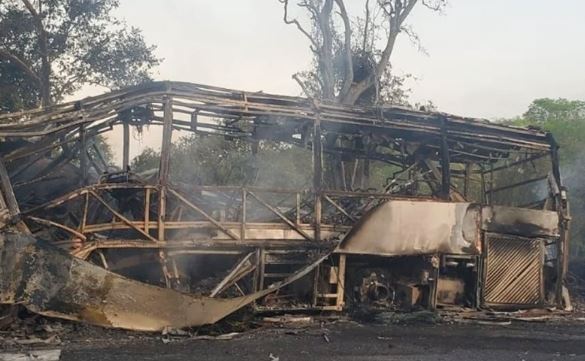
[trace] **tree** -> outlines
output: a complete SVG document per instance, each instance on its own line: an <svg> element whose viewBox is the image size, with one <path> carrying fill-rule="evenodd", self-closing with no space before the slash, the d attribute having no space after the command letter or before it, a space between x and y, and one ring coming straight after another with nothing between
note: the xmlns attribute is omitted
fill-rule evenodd
<svg viewBox="0 0 585 361"><path fill-rule="evenodd" d="M529 106L528 109L521 117L508 121L514 125L525 126L535 126L551 132L561 147L560 158L563 166L571 165L585 154L585 146L582 141L585 136L585 101L575 100L542 98L534 100Z"/></svg>
<svg viewBox="0 0 585 361"><path fill-rule="evenodd" d="M211 185L230 185L234 186L247 185L260 186L272 188L306 188L310 182L311 174L306 169L311 160L311 150L270 141L261 141L256 144L239 139L226 138L219 135L206 135L192 134L181 139L171 147L171 180L188 184ZM131 169L137 173L146 172L159 167L160 153L150 148L145 148L142 153L133 159Z"/></svg>
<svg viewBox="0 0 585 361"><path fill-rule="evenodd" d="M522 117L532 123L537 123L544 124L552 122L569 122L582 121L585 117L585 102L578 100L569 100L561 98L556 99L544 98L533 100L526 113Z"/></svg>
<svg viewBox="0 0 585 361"><path fill-rule="evenodd" d="M296 75L296 79L300 82L306 92L312 93L324 99L345 104L355 104L364 98L371 104L375 100L379 100L386 90L386 96L392 98L391 90L404 81L390 75L390 61L398 36L403 32L420 46L418 37L406 21L412 10L419 2L424 6L435 11L443 10L447 0L390 0L365 1L363 18L350 16L343 0L303 0L298 3L298 7L308 14L309 28L299 20L290 16L289 0L278 0L284 5L284 22L295 26L310 41L310 48L314 56L315 70ZM382 48L377 48L377 44L383 44Z"/></svg>
<svg viewBox="0 0 585 361"><path fill-rule="evenodd" d="M78 90L83 84L91 84L114 88L136 84L148 80L151 69L161 61L153 55L155 47L146 44L140 31L113 17L112 12L119 4L118 0L5 0L0 3L0 88L4 89L0 103L3 110L15 110L38 105L47 106ZM9 92L14 83L17 93Z"/></svg>
<svg viewBox="0 0 585 361"><path fill-rule="evenodd" d="M585 137L585 101L575 100L542 98L534 100L522 116L512 120L506 121L506 123L521 126L534 126L551 132L560 147L561 174L565 185L568 189L572 217L571 226L571 257L585 257L585 204L582 200L585 196L585 186L581 178L585 172L585 145L583 141Z"/></svg>
<svg viewBox="0 0 585 361"><path fill-rule="evenodd" d="M0 112L8 112L20 109L26 109L35 107L37 104L37 100L39 97L39 91L35 84L28 79L16 65L6 61L0 61Z"/></svg>
<svg viewBox="0 0 585 361"><path fill-rule="evenodd" d="M283 6L283 19L286 24L293 25L308 39L313 56L313 70L298 73L293 76L308 96L349 105L364 105L387 104L408 105L409 90L404 87L406 78L392 74L390 61L398 37L401 33L405 34L422 50L418 36L406 22L412 11L419 2L424 6L435 11L440 11L446 6L447 0L365 0L362 4L364 10L363 17L351 16L343 0L303 0L297 3L297 8L307 15L304 20L292 17L288 0L278 0ZM359 188L370 188L370 174L382 173L375 169L375 163L370 170L370 162L356 159L344 159L336 155L324 155L324 185L329 188L340 189L354 188L356 183ZM332 147L339 142L352 142L347 139L340 139L334 132L325 135L325 144ZM350 145L354 147L363 148L363 145Z"/></svg>

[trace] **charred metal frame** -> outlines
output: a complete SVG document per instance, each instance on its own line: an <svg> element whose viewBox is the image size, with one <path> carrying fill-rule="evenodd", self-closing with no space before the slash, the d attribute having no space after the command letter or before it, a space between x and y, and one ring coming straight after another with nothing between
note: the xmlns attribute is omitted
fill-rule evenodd
<svg viewBox="0 0 585 361"><path fill-rule="evenodd" d="M352 107L301 98L239 91L216 87L176 82L159 82L29 112L0 115L0 135L9 146L1 151L0 176L9 214L4 215L4 224L14 223L16 217L22 217L29 226L57 228L69 235L64 240L55 240L54 245L70 251L76 258L87 259L91 253L107 249L157 249L168 288L179 275L172 257L178 254L238 254L244 257L232 269L233 276L254 258L254 281L259 289L263 284L265 251L295 252L301 249L324 248L345 235L365 212L388 199L417 198L418 194L405 194L404 189L425 182L438 185L431 194L421 198L457 202L468 200L473 182L480 185L481 203L493 204L494 193L544 179L525 179L510 185L494 186L494 173L549 156L555 185L553 210L559 214L559 238L557 242L557 304L562 305L562 289L567 267L568 231L568 206L559 171L558 146L550 134L534 130L503 126L480 120L439 113L420 112L400 107ZM267 189L251 187L192 186L189 190L179 190L170 178L172 136L176 130L257 140L269 139L306 147L312 150L312 187L308 189ZM122 171L127 171L130 161L130 128L144 123L162 126L162 143L158 177L155 183L124 182L88 184L89 168L102 171L107 167L92 138L121 125L123 130ZM60 148L67 157L54 163L51 169L26 180L24 184L42 181L47 174L74 158L78 159L81 173L80 188L37 206L20 211L11 188L20 184L11 182L47 153ZM355 160L352 180L355 176L359 159L365 161L364 177L369 177L369 162L377 161L401 167L404 173L422 165L421 177L398 189L394 183L386 189L371 191L348 189L347 183L339 190L324 182L324 162L329 154L347 156ZM341 311L344 303L345 268L349 256L340 253L333 256L331 272L337 272L331 278L334 290L327 292L314 291L313 307ZM223 219L191 196L192 192L227 193L241 204L230 220ZM143 199L141 218L129 217L111 203L112 192L133 192ZM50 211L66 204L81 204L81 215L75 224L46 218ZM361 149L338 142L334 144L325 140L325 134L334 134L338 137L366 138L376 145L370 149ZM261 195L274 193L294 199L293 214L285 214ZM259 222L249 220L251 207L266 209L277 221ZM356 199L367 200L360 212L352 212L344 208L339 199ZM93 222L89 213L95 206L110 215L111 222ZM104 238L97 235L107 231L127 231L133 238ZM343 220L343 224L333 223L323 214L325 206ZM208 230L193 238L177 237L181 230ZM137 109L147 115L133 119L120 115ZM227 278L214 291L215 295L232 283ZM261 132L262 128L273 129L279 127L280 133ZM225 124L209 120L215 117L228 120ZM455 179L464 182L461 190L454 185ZM301 217L302 204L311 208ZM10 178L2 163L10 164ZM103 264L107 269L107 259L99 252ZM379 152L375 149L382 146L389 151Z"/></svg>

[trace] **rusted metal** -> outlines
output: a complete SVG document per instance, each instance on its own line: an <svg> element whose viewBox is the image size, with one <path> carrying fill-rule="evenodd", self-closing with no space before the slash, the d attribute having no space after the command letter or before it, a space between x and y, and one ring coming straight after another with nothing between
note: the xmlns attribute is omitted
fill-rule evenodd
<svg viewBox="0 0 585 361"><path fill-rule="evenodd" d="M28 217L28 220L29 219L40 224L44 224L45 225L59 228L64 230L74 236L77 237L83 241L87 241L87 237L84 234L66 226L52 221L36 217Z"/></svg>
<svg viewBox="0 0 585 361"><path fill-rule="evenodd" d="M122 154L123 158L122 165L122 169L128 169L130 162L130 154L129 156L130 148L130 126L127 121L123 123L123 147Z"/></svg>
<svg viewBox="0 0 585 361"><path fill-rule="evenodd" d="M514 306L533 307L544 304L543 276L544 244L543 239L530 239L508 235L488 233L485 239L486 247L485 260L486 268L483 298L484 304L488 306L512 307Z"/></svg>
<svg viewBox="0 0 585 361"><path fill-rule="evenodd" d="M323 162L322 158L323 154L321 124L320 112L317 112L313 121L313 136L312 140L313 150L313 189L315 193L314 200L314 212L315 240L320 241L322 236L321 233L322 205L322 197L321 197L323 177Z"/></svg>
<svg viewBox="0 0 585 361"><path fill-rule="evenodd" d="M4 251L0 260L0 303L20 303L32 311L44 315L87 322L95 325L145 331L160 331L166 327L180 328L214 323L238 309L301 278L310 272L326 258L327 254L319 258L281 282L275 283L264 289L241 297L226 299L187 295L173 290L156 287L133 281L99 267L57 251L41 244L31 237L7 235L1 242Z"/></svg>
<svg viewBox="0 0 585 361"><path fill-rule="evenodd" d="M6 303L22 302L35 312L113 327L156 330L163 326L190 326L213 322L245 304L255 302L257 308L269 301L261 298L281 287L284 294L295 294L283 309L307 302L301 307L340 311L352 303L352 285L358 287L375 272L388 277L381 284L410 295L402 305L432 308L439 303L478 306L480 295L485 303L517 307L561 305L567 261L569 206L560 178L557 145L549 134L532 129L523 129L441 113L421 112L394 106L369 107L347 106L311 99L247 92L197 84L174 82L156 82L74 102L22 113L0 115L0 136L8 145L0 155L0 225L9 231L14 223L27 233L26 221L41 243L4 241L3 248L32 263L26 270L14 263L1 264L0 293ZM281 142L308 149L313 163L305 167L313 181L307 189L263 188L252 183L226 186L173 183L171 172L171 142L175 130L250 141L256 145L263 141ZM130 130L143 124L162 127L161 159L157 168L150 178L141 178L130 171ZM215 286L204 291L213 297L195 296L183 276L193 271L192 258L206 257L206 264L224 266ZM111 171L92 138L118 126L123 127L122 170ZM112 272L142 262L150 268L158 261L160 274L149 281L156 286L126 279ZM541 209L528 209L534 198L512 203L506 193L534 185L532 179L549 179L537 203ZM81 174L82 183L63 188L50 181L56 169L64 180L68 171ZM544 238L551 258L537 264L535 248ZM321 267L308 256L338 246ZM36 299L26 292L15 292L18 283L42 294ZM295 293L289 283L304 277L304 291ZM30 195L45 188L55 191L32 201ZM391 175L384 184L375 184L373 175ZM274 277L286 279L272 288L264 286ZM56 248L67 250L73 258L56 252ZM52 282L71 294L48 287ZM367 273L368 265L375 265L381 269ZM530 176L521 176L531 162ZM97 181L90 175L105 172ZM484 256L485 269L476 261ZM536 284L542 288L536 302ZM498 233L504 241L489 238ZM120 115L131 113L136 120ZM36 279L27 270L39 273ZM548 300L542 295L557 294ZM502 261L511 256L515 262ZM146 302L129 302L138 298Z"/></svg>
<svg viewBox="0 0 585 361"><path fill-rule="evenodd" d="M216 285L216 287L212 291L209 296L212 297L216 297L220 293L228 288L249 273L256 269L255 262L249 260L257 253L251 252L246 255L242 260L237 263L234 267L222 281Z"/></svg>
<svg viewBox="0 0 585 361"><path fill-rule="evenodd" d="M176 191L170 188L167 190L171 193L190 208L194 210L200 214L206 219L223 232L231 238L234 239L239 239L239 237L233 232L226 228L219 222L205 212Z"/></svg>
<svg viewBox="0 0 585 361"><path fill-rule="evenodd" d="M116 217L122 221L127 226L136 231L148 239L156 243L158 240L142 230L141 228L136 226L124 216L118 212L112 207L101 197L95 192L90 190L89 193L91 196L97 200L105 207Z"/></svg>
<svg viewBox="0 0 585 361"><path fill-rule="evenodd" d="M308 240L311 241L313 240L310 235L309 235L287 218L281 213L273 207L260 198L253 192L248 192L249 195L280 218L281 219L294 230ZM316 230L316 239L319 233L318 234Z"/></svg>
<svg viewBox="0 0 585 361"><path fill-rule="evenodd" d="M477 254L479 250L480 234L479 230L480 218L480 209L468 203L461 203L418 201L390 200L375 208L363 217L342 241L337 252L351 254L364 254L393 256L442 253L455 254Z"/></svg>

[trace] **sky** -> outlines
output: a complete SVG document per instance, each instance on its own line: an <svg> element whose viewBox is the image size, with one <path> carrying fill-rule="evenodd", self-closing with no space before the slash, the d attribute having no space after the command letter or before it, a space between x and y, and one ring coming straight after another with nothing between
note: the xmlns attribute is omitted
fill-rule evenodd
<svg viewBox="0 0 585 361"><path fill-rule="evenodd" d="M582 19L585 9L585 1L581 0L449 0L449 5L441 15L417 5L408 21L420 37L427 54L422 53L405 37L399 39L391 59L394 73L414 76L408 85L412 90L412 102L432 101L440 111L461 115L492 119L508 118L523 114L532 100L543 97L585 99L585 48L581 42L585 37L585 23ZM291 75L310 66L310 52L307 41L294 27L282 22L282 5L276 0L121 0L117 15L131 25L142 29L147 43L157 45L156 55L165 59L155 73L156 80L177 80L214 85L244 90L299 95L301 91ZM158 137L150 134L131 150L134 156L146 145L157 147ZM351 12L361 11L362 0L345 0ZM84 89L77 97L95 94L97 89ZM121 137L115 132L111 141L116 145Z"/></svg>

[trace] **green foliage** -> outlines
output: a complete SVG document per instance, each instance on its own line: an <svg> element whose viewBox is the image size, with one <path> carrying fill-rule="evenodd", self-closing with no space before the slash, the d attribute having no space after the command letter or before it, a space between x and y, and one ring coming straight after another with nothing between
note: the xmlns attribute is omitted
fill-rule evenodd
<svg viewBox="0 0 585 361"><path fill-rule="evenodd" d="M0 90L0 111L12 111L39 105L44 90L49 92L49 102L57 102L86 84L91 84L114 88L136 84L149 80L151 69L160 62L153 54L155 48L146 44L140 31L115 18L111 13L120 5L117 0L6 0L0 2Z"/></svg>
<svg viewBox="0 0 585 361"><path fill-rule="evenodd" d="M252 154L250 145L239 139L227 140L220 136L205 136L193 135L182 140L172 149L171 164L172 179L188 183L211 185L225 185L246 184L250 182L254 174Z"/></svg>
<svg viewBox="0 0 585 361"><path fill-rule="evenodd" d="M97 135L94 139L96 147L100 150L101 155L104 159L104 160L108 165L112 164L114 159L113 152L111 145L107 141L103 135ZM97 153L92 146L89 150L90 155L93 159L97 159L98 156Z"/></svg>
<svg viewBox="0 0 585 361"><path fill-rule="evenodd" d="M551 132L561 147L560 157L562 165L571 164L582 155L585 149L583 142L585 135L585 101L575 100L542 98L534 101L529 107L522 117L509 121L510 124L521 126L535 126Z"/></svg>
<svg viewBox="0 0 585 361"><path fill-rule="evenodd" d="M258 150L255 155L252 150L252 144L239 139L227 139L221 136L205 136L193 134L180 140L177 144L173 144L171 152L171 180L192 184L209 185L251 185L267 187L296 188L302 188L308 186L311 178L311 154L309 150L283 144L262 141L258 146ZM142 153L133 159L131 167L136 173L158 168L161 153L150 148L146 148Z"/></svg>
<svg viewBox="0 0 585 361"><path fill-rule="evenodd" d="M152 148L148 147L142 151L142 153L135 157L132 161L130 166L132 171L140 173L153 169L157 168L159 165L160 157L160 153Z"/></svg>
<svg viewBox="0 0 585 361"><path fill-rule="evenodd" d="M32 108L36 106L40 95L38 88L14 65L8 62L0 61L0 112L8 112L16 110Z"/></svg>
<svg viewBox="0 0 585 361"><path fill-rule="evenodd" d="M564 184L568 189L572 215L571 230L571 254L575 257L585 255L585 201L585 187L583 183L583 174L585 174L585 162L583 158L585 154L585 144L583 140L585 136L585 102L578 100L556 99L545 98L535 100L529 107L527 112L520 118L506 121L510 124L522 126L535 126L551 132L560 146L561 170Z"/></svg>
<svg viewBox="0 0 585 361"><path fill-rule="evenodd" d="M524 114L524 118L530 120L531 122L545 124L552 122L557 122L582 121L585 117L585 102L577 100L569 100L561 98L556 99L542 98L534 101L529 107L528 111Z"/></svg>

